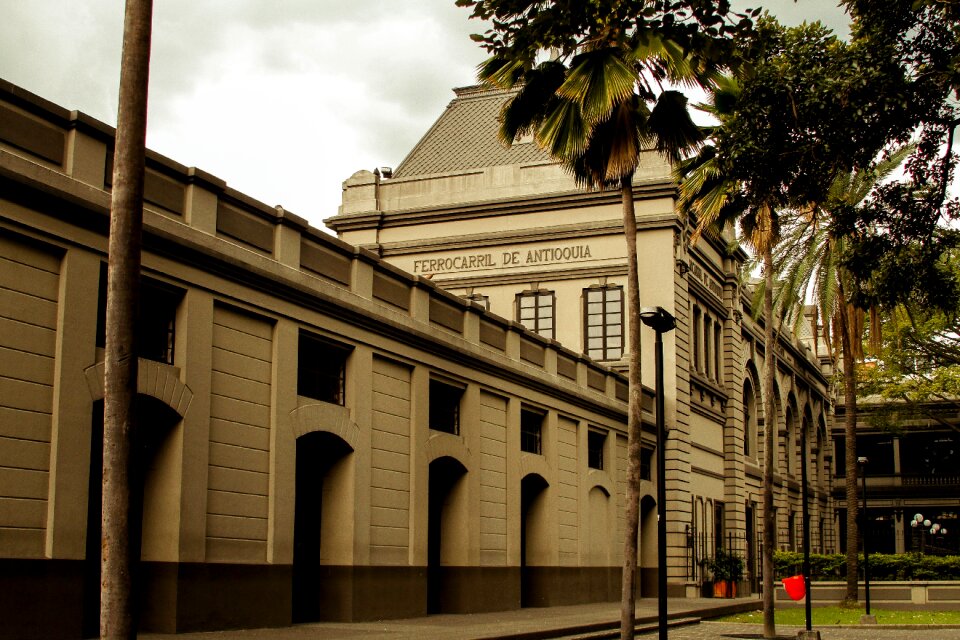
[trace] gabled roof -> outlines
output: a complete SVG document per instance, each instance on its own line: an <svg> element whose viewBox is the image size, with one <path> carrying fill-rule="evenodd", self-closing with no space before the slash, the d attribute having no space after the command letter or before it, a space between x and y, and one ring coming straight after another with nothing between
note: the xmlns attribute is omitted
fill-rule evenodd
<svg viewBox="0 0 960 640"><path fill-rule="evenodd" d="M456 96L430 129L397 168L393 177L406 177L446 173L479 168L510 165L533 162L550 162L549 155L531 141L507 147L497 136L500 112L506 101L514 95L513 91L493 90L476 86L454 89Z"/></svg>

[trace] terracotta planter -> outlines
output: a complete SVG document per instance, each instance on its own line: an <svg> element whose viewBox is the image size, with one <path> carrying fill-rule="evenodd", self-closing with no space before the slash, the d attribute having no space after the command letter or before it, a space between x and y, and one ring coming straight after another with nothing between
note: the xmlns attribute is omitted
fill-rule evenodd
<svg viewBox="0 0 960 640"><path fill-rule="evenodd" d="M714 581L714 597L719 598L735 598L737 594L737 586L736 582L723 580Z"/></svg>

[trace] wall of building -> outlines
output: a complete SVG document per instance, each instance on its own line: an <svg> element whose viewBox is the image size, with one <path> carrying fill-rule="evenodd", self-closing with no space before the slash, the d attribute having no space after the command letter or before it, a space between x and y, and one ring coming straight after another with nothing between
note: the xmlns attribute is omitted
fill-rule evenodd
<svg viewBox="0 0 960 640"><path fill-rule="evenodd" d="M138 509L142 509L138 590L143 628L167 632L285 624L308 619L363 620L447 611L463 612L615 599L619 596L624 496L626 381L622 375L504 319L309 226L292 213L258 203L202 172L150 153L147 166L143 274L168 333L147 336L161 348L139 362ZM96 633L98 590L100 434L103 366L101 298L109 202L111 128L0 82L0 117L15 124L0 141L0 436L0 590L7 595L0 602L6 637L75 638ZM310 361L302 344L304 335L345 356L342 393L326 402L301 393L300 376ZM460 390L458 434L430 428L435 383ZM522 451L520 428L525 410L542 415L540 453ZM591 431L604 433L600 468L592 468Z"/></svg>
<svg viewBox="0 0 960 640"><path fill-rule="evenodd" d="M516 147L503 151L490 122L472 121L498 111L475 106L483 99L500 105L508 96L473 88L456 90L457 97L392 177L360 170L345 182L341 214L325 222L344 239L371 249L393 264L422 275L455 294L483 302L495 313L534 328L520 301L535 292L552 297L552 316L543 334L578 352L588 353L587 291L626 286L627 262L619 191L584 192L556 165ZM751 317L752 287L740 280L746 252L730 245L733 238L704 237L690 246L691 223L675 212L676 190L668 163L651 151L644 155L634 182L641 306L661 306L676 318L677 328L664 335L665 419L669 429L666 476L669 583L672 594L697 595L708 577L701 565L723 545L750 559L751 579L756 579L761 535L763 412L761 374L765 365L762 322ZM776 495L778 548L796 548L800 538L801 425L807 424L809 462L812 522L817 530L825 523L825 535L813 534L814 547L831 548L837 538L828 475L812 471L825 468L831 445L825 435L831 419L828 382L806 331L803 343L788 331L781 331L777 348ZM655 385L654 331L642 327L641 375L645 386ZM642 583L652 587L656 573L655 547L641 553ZM625 371L628 355L624 349L605 358L608 365ZM446 172L415 175L420 165L446 167ZM483 164L483 158L501 158L502 166L455 168ZM625 338L631 322L624 312L618 329ZM463 158L458 149L480 149L478 158ZM655 509L653 485L647 485L646 503ZM749 390L752 415L746 413L744 390ZM424 150L433 149L439 161L430 164ZM646 446L656 447L654 434L646 433Z"/></svg>

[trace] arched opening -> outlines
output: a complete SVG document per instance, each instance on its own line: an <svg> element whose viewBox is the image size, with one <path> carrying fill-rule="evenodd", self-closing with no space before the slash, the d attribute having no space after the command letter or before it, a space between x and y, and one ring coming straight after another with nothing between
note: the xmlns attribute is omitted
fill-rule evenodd
<svg viewBox="0 0 960 640"><path fill-rule="evenodd" d="M651 495L646 495L641 499L640 506L640 590L642 597L654 597L657 593L657 573L658 545L657 512L655 499Z"/></svg>
<svg viewBox="0 0 960 640"><path fill-rule="evenodd" d="M520 547L521 555L520 562L521 584L521 607L546 606L547 604L537 588L531 568L544 565L547 559L545 551L546 533L546 520L545 491L549 484L539 474L529 474L521 480L521 542Z"/></svg>
<svg viewBox="0 0 960 640"><path fill-rule="evenodd" d="M609 502L609 495L603 487L595 486L588 492L586 514L585 535L586 539L584 564L588 566L599 567L611 565Z"/></svg>
<svg viewBox="0 0 960 640"><path fill-rule="evenodd" d="M343 525L348 514L343 512L351 502L344 498L349 485L348 464L352 450L348 444L339 437L331 433L319 431L308 433L296 439L294 539L292 578L292 622L309 622L324 619L326 595L324 589L322 566L337 556L334 552L344 544L343 536L351 530Z"/></svg>
<svg viewBox="0 0 960 640"><path fill-rule="evenodd" d="M173 454L174 442L169 436L181 421L181 417L167 405L151 396L137 395L135 400L136 424L131 443L129 478L130 487L129 524L129 548L136 559L153 559L162 552L161 548L172 536L165 535L168 526L178 521L167 510L170 506L162 499L168 492L170 483L177 480L174 465L167 459ZM84 574L84 597L82 631L85 638L99 638L101 562L104 405L102 399L93 403L91 422L91 437ZM133 602L138 604L142 591L139 562L134 562L132 568Z"/></svg>
<svg viewBox="0 0 960 640"><path fill-rule="evenodd" d="M796 466L797 448L796 450L797 436L793 408L788 406L786 410L785 419L785 433L784 444L785 470L788 475L794 475L796 472Z"/></svg>
<svg viewBox="0 0 960 640"><path fill-rule="evenodd" d="M432 461L429 466L428 521L427 613L440 613L453 610L455 601L456 595L450 589L452 580L443 569L455 563L458 552L466 548L466 502L464 477L467 471L461 463L453 458L446 456Z"/></svg>

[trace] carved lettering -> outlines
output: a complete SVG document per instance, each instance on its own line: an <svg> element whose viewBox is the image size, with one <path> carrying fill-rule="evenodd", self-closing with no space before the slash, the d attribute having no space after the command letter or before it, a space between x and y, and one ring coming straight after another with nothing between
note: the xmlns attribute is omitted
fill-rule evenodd
<svg viewBox="0 0 960 640"><path fill-rule="evenodd" d="M454 256L441 256L413 260L413 274L429 274L497 268L585 261L593 257L590 245L575 245L530 249L525 252L517 251L504 251L498 256L489 253Z"/></svg>

